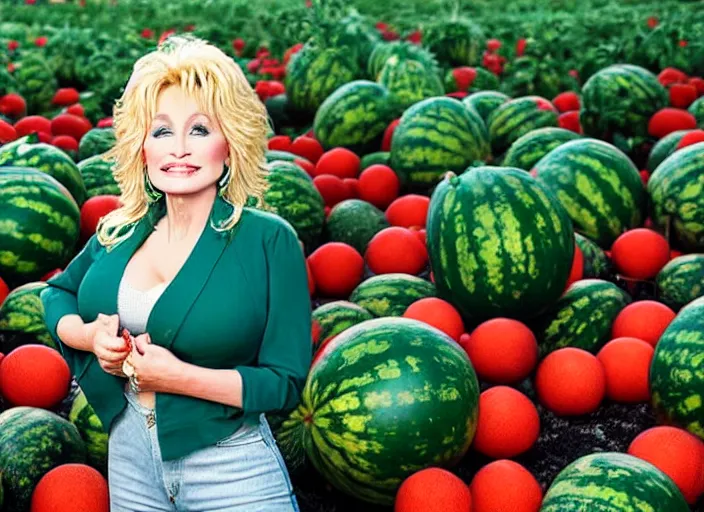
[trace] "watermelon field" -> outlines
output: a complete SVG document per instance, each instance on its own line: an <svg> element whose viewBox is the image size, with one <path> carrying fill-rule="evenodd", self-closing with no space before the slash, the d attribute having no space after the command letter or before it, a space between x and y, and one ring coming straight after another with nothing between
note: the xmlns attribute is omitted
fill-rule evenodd
<svg viewBox="0 0 704 512"><path fill-rule="evenodd" d="M266 204L251 199L246 206L271 210L293 225L305 253L311 303L313 360L297 408L267 414L302 512L704 512L704 6L699 1L531 0L256 0L156 0L0 1L0 512L108 512L108 435L46 328L40 294L82 249L104 214L119 207L121 191L106 153L116 143L111 117L137 59L174 36L203 38L222 49L240 67L269 114Z"/></svg>

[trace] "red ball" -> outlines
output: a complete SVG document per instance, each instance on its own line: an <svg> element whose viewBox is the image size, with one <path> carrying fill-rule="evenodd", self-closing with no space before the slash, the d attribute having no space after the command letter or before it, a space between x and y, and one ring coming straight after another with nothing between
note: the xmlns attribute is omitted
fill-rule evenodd
<svg viewBox="0 0 704 512"><path fill-rule="evenodd" d="M59 135L52 138L51 143L54 146L64 151L70 155L75 155L77 152L79 147L78 143L72 136L68 135Z"/></svg>
<svg viewBox="0 0 704 512"><path fill-rule="evenodd" d="M391 147L391 143L394 131L400 122L400 118L391 122L387 127L384 132L381 147L381 151L389 152Z"/></svg>
<svg viewBox="0 0 704 512"><path fill-rule="evenodd" d="M481 393L479 403L479 416L476 432L473 441L473 446L476 451L492 458L510 458L520 455L528 450L534 445L538 438L540 430L540 420L536 407L525 395L513 388L505 386L495 386Z"/></svg>
<svg viewBox="0 0 704 512"><path fill-rule="evenodd" d="M314 138L302 135L293 140L289 150L292 153L303 157L315 164L322 155L324 151L320 143Z"/></svg>
<svg viewBox="0 0 704 512"><path fill-rule="evenodd" d="M608 342L596 356L603 366L606 380L606 396L615 402L628 403L639 403L648 402L650 398L649 381L649 372L654 352L653 347L644 341L635 338L621 337Z"/></svg>
<svg viewBox="0 0 704 512"><path fill-rule="evenodd" d="M632 442L628 449L629 454L651 463L672 479L680 490L688 503L693 505L704 492L704 443L698 438L685 430L669 426L657 426L640 433Z"/></svg>
<svg viewBox="0 0 704 512"><path fill-rule="evenodd" d="M670 249L667 240L657 232L644 228L637 228L626 232L620 235L613 244L611 248L611 256L618 271L626 277L645 280L654 278L661 269L669 260Z"/></svg>
<svg viewBox="0 0 704 512"><path fill-rule="evenodd" d="M538 512L542 504L543 495L541 486L533 475L521 465L511 460L498 460L488 464L480 469L475 475L470 486L473 504L473 512Z"/></svg>
<svg viewBox="0 0 704 512"><path fill-rule="evenodd" d="M268 139L267 144L268 149L271 150L289 151L291 146L292 142L289 136L285 135L275 135Z"/></svg>
<svg viewBox="0 0 704 512"><path fill-rule="evenodd" d="M341 147L337 147L326 152L320 157L315 166L314 176L329 174L339 177L340 179L349 178L355 178L359 175L360 161L360 157L348 149Z"/></svg>
<svg viewBox="0 0 704 512"><path fill-rule="evenodd" d="M460 478L447 470L435 467L431 467L414 473L405 479L397 491L394 506L394 512L472 512L472 499L469 488Z"/></svg>
<svg viewBox="0 0 704 512"><path fill-rule="evenodd" d="M315 281L316 288L321 295L329 297L347 298L354 289L361 281L364 271L364 261L361 255L350 245L340 242L329 242L319 247L307 258Z"/></svg>
<svg viewBox="0 0 704 512"><path fill-rule="evenodd" d="M5 121L0 119L0 145L10 143L18 138L15 128L9 123Z"/></svg>
<svg viewBox="0 0 704 512"><path fill-rule="evenodd" d="M39 133L39 132L51 134L51 121L45 117L37 115L33 115L24 117L16 122L14 126L18 137L22 137L31 133Z"/></svg>
<svg viewBox="0 0 704 512"><path fill-rule="evenodd" d="M685 134L680 140L676 147L676 151L683 148L700 142L704 142L704 130L698 129Z"/></svg>
<svg viewBox="0 0 704 512"><path fill-rule="evenodd" d="M449 303L439 298L433 297L427 297L413 302L404 312L403 317L415 319L426 323L442 331L453 339L459 342L460 337L464 332L464 327L462 318L458 311Z"/></svg>
<svg viewBox="0 0 704 512"><path fill-rule="evenodd" d="M71 379L71 373L67 363L58 351L43 345L33 344L27 344L16 348L5 357L0 368L0 393L6 401L15 406L27 406L47 409L51 409L58 405L68 395ZM36 385L41 381L41 386Z"/></svg>
<svg viewBox="0 0 704 512"><path fill-rule="evenodd" d="M53 468L44 475L34 489L31 499L30 512L110 512L108 481L97 470L85 464L73 463L66 463Z"/></svg>
<svg viewBox="0 0 704 512"><path fill-rule="evenodd" d="M682 130L693 129L697 129L697 121L693 114L684 109L672 108L668 107L660 110L651 117L648 124L648 133L652 136L659 139L675 131Z"/></svg>
<svg viewBox="0 0 704 512"><path fill-rule="evenodd" d="M665 330L676 316L674 311L660 302L648 300L643 300L632 303L622 309L612 324L612 338L630 337L637 338L646 342L654 347L657 343Z"/></svg>
<svg viewBox="0 0 704 512"><path fill-rule="evenodd" d="M10 291L9 287L1 277L0 278L0 307L4 301L8 295L9 295Z"/></svg>
<svg viewBox="0 0 704 512"><path fill-rule="evenodd" d="M71 135L76 141L80 141L85 134L93 128L90 121L85 118L71 114L65 113L67 114L59 114L51 120L51 134L55 136L60 135Z"/></svg>
<svg viewBox="0 0 704 512"><path fill-rule="evenodd" d="M552 102L561 114L562 113L572 111L579 111L581 107L580 103L580 99L578 94L572 91L567 91L559 94L554 98L553 98Z"/></svg>
<svg viewBox="0 0 704 512"><path fill-rule="evenodd" d="M500 384L510 384L523 380L534 370L538 357L538 347L536 339L532 331L524 324L516 320L505 318L496 318L484 322L475 328L466 344L465 349L479 377L483 380Z"/></svg>
<svg viewBox="0 0 704 512"><path fill-rule="evenodd" d="M388 166L380 164L375 164L367 168L360 174L359 181L359 186L360 198L372 204L382 210L385 210L398 196L400 185L399 179L395 172Z"/></svg>
<svg viewBox="0 0 704 512"><path fill-rule="evenodd" d="M331 207L348 198L349 190L340 177L329 174L317 175L313 180L314 185L323 198L325 205Z"/></svg>
<svg viewBox="0 0 704 512"><path fill-rule="evenodd" d="M416 275L421 272L428 262L428 254L426 248L412 231L401 227L389 227L380 231L369 241L364 258L371 271L376 274L401 273Z"/></svg>
<svg viewBox="0 0 704 512"><path fill-rule="evenodd" d="M409 227L415 226L425 228L430 200L430 198L425 196L414 194L407 194L396 199L389 205L385 212L386 219L392 226Z"/></svg>
<svg viewBox="0 0 704 512"><path fill-rule="evenodd" d="M605 372L599 360L592 354L582 349L571 347L567 347L552 352L541 362L536 373L535 384L539 399L544 406L556 414L563 416L570 416L587 414L596 411L605 396L606 386Z"/></svg>
<svg viewBox="0 0 704 512"><path fill-rule="evenodd" d="M569 288L571 284L582 279L583 278L584 262L584 258L583 254L581 250L577 244L575 244L575 248L572 265L571 271L565 288Z"/></svg>
<svg viewBox="0 0 704 512"><path fill-rule="evenodd" d="M85 201L81 207L80 212L80 240L84 243L95 233L100 219L108 213L120 207L121 204L119 196L113 195L98 195L90 198Z"/></svg>

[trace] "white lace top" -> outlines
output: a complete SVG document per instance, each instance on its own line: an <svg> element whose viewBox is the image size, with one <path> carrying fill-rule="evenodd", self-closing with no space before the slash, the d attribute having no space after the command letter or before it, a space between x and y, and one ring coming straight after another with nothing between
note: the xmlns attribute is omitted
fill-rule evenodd
<svg viewBox="0 0 704 512"><path fill-rule="evenodd" d="M130 285L123 276L120 284L118 294L118 313L121 326L127 328L133 336L146 332L147 321L154 305L166 287L166 283L158 285L148 290L139 290Z"/></svg>

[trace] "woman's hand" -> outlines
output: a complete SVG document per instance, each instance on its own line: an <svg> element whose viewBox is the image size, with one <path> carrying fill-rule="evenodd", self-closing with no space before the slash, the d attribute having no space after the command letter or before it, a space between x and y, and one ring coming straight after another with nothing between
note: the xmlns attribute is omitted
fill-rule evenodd
<svg viewBox="0 0 704 512"><path fill-rule="evenodd" d="M106 372L113 375L121 377L126 377L122 371L122 362L129 354L128 346L123 338L117 335L119 324L119 319L118 315L106 316L108 315L99 314L97 319L93 322L84 325L86 339L90 340L92 349L101 367Z"/></svg>
<svg viewBox="0 0 704 512"><path fill-rule="evenodd" d="M152 344L148 333L137 335L134 340L135 348L130 357L130 361L134 367L139 387L141 392L158 391L167 391L168 382L178 378L180 367L182 362L166 348Z"/></svg>

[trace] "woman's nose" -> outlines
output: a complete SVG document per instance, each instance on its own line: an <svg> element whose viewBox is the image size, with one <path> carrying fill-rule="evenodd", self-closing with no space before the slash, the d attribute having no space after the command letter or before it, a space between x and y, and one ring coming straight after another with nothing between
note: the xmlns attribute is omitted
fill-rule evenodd
<svg viewBox="0 0 704 512"><path fill-rule="evenodd" d="M173 138L174 144L172 148L171 154L177 158L181 158L190 154L187 142L187 137L180 135Z"/></svg>

